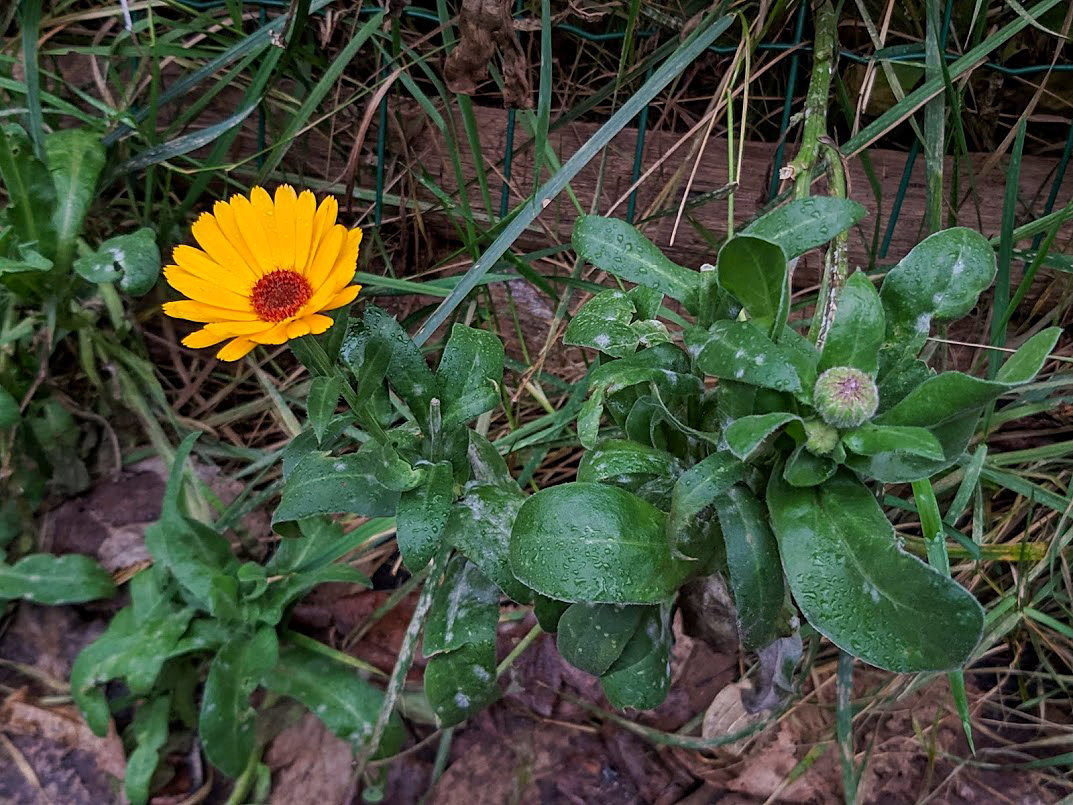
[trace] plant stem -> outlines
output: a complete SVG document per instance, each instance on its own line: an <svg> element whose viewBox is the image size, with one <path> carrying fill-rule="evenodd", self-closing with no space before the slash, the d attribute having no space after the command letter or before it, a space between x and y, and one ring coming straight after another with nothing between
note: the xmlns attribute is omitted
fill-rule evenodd
<svg viewBox="0 0 1073 805"><path fill-rule="evenodd" d="M848 277L848 231L836 235L826 253L824 267L816 310L810 329L810 338L821 348L834 321L840 291ZM831 195L840 198L846 198L847 194L846 172L842 157L828 137L824 136L821 143L829 153L827 164L828 184Z"/></svg>
<svg viewBox="0 0 1073 805"><path fill-rule="evenodd" d="M794 159L782 170L782 178L794 179L796 199L807 198L812 180L812 171L816 162L822 138L827 136L827 111L831 80L834 70L835 51L837 38L837 18L831 0L817 0L815 4L815 35L812 72L806 96L801 147Z"/></svg>
<svg viewBox="0 0 1073 805"><path fill-rule="evenodd" d="M407 674L412 663L424 622L431 607L435 590L451 552L444 547L434 558L427 580L419 598L400 647L395 665L386 687L384 701L372 733L368 741L359 754L352 777L352 783L361 777L371 756L377 749L397 700L405 683Z"/></svg>

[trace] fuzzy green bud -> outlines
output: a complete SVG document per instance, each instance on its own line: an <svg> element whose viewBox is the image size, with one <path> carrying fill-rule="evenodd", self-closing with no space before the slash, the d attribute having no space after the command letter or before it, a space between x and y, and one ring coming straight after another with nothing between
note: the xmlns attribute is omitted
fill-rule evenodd
<svg viewBox="0 0 1073 805"><path fill-rule="evenodd" d="M874 381L870 375L862 371L849 367L834 367L822 373L815 384L813 396L813 405L824 421L828 424L837 428L849 428L858 426L870 419L874 414L878 406L878 390Z"/></svg>
<svg viewBox="0 0 1073 805"><path fill-rule="evenodd" d="M816 455L826 455L833 451L838 444L840 436L837 429L819 419L805 420L804 427L807 439L805 445L806 449Z"/></svg>

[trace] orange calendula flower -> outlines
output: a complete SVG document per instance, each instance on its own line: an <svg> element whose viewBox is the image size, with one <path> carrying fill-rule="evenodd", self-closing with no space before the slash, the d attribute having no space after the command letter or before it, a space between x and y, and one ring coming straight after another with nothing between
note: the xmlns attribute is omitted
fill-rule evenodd
<svg viewBox="0 0 1073 805"><path fill-rule="evenodd" d="M163 268L168 283L189 299L165 303L164 311L168 316L204 323L204 327L185 337L182 343L189 347L205 347L227 341L216 355L222 360L235 362L259 344L276 345L304 335L323 333L334 321L323 313L354 301L362 286L352 285L362 232L336 223L338 204L330 195L317 205L313 193L307 190L298 195L290 185L280 185L272 198L262 187L253 188L248 199L237 195L215 204L212 214L202 213L191 229L200 248L181 244L173 252L174 263Z"/></svg>

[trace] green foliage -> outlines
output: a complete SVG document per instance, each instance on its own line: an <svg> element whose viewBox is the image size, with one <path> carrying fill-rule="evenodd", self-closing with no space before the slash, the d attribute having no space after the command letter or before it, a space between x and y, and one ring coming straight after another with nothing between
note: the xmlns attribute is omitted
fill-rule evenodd
<svg viewBox="0 0 1073 805"><path fill-rule="evenodd" d="M77 554L70 554L58 557L47 554L33 554L24 556L12 565L0 561L0 601L22 598L35 603L50 605L77 603L113 596L115 587L109 574L89 557Z"/></svg>
<svg viewBox="0 0 1073 805"><path fill-rule="evenodd" d="M182 721L187 694L182 681L205 671L196 722L200 741L210 762L230 777L241 775L258 749L259 712L250 697L259 686L298 700L322 717L330 730L361 747L370 737L384 694L335 658L326 646L322 655L290 642L278 629L287 607L316 585L329 580L368 584L366 577L338 561L355 546L355 536L320 518L300 520L295 538L284 540L266 565L239 561L225 538L213 527L183 513L184 467L195 438L190 436L179 446L165 492L160 520L148 529L145 542L155 562L151 568L139 572L130 582L131 603L115 616L104 633L80 653L72 668L71 693L94 733L104 735L112 715L102 685L120 679L139 701L131 728L132 750L125 790L131 802L147 802L149 785L173 717ZM379 751L396 752L401 740L401 727L396 717L385 731ZM68 572L71 591L77 590L73 573ZM367 528L355 531L358 539L366 538ZM67 556L56 563L66 563L79 557Z"/></svg>
<svg viewBox="0 0 1073 805"><path fill-rule="evenodd" d="M987 404L1033 380L1056 343L1057 328L1035 334L987 381L954 371L936 373L918 358L933 320L951 320L967 313L994 277L994 256L986 239L960 228L930 236L888 273L880 290L860 271L846 280L816 345L788 327L788 259L828 241L862 218L863 208L838 199L806 199L777 209L722 245L713 280L668 262L625 223L588 216L577 219L573 243L581 258L619 277L679 299L699 320L682 331L687 363L672 356L673 342L645 346L632 329L636 312L627 293L604 290L578 311L563 340L603 351L604 361L590 376L591 397L578 416L578 436L586 448L575 483L542 490L526 500L516 519L511 544L512 567L534 590L575 603L559 620L561 651L577 665L599 675L612 703L637 706L642 679L649 692L662 690L657 665L664 645L658 629L629 631L620 605L669 602L689 578L718 575L728 581L742 645L766 657L795 631L791 601L814 628L856 658L898 672L953 670L968 661L982 633L983 611L968 591L902 550L868 483L917 481L958 463ZM705 375L719 380L715 393L706 391ZM927 611L926 623L907 614Z"/></svg>

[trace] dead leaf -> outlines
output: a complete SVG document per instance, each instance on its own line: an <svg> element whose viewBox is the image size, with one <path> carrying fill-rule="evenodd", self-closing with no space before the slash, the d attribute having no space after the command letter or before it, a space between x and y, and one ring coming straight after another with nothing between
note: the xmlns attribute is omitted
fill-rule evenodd
<svg viewBox="0 0 1073 805"><path fill-rule="evenodd" d="M296 723L279 734L269 746L263 760L273 772L273 782L270 802L279 805L290 805L301 802L317 803L321 805L331 805L342 802L350 781L353 754L350 744L332 734L314 714L308 713Z"/></svg>
<svg viewBox="0 0 1073 805"><path fill-rule="evenodd" d="M125 758L122 744L112 723L105 737L97 737L87 726L74 706L62 706L50 708L39 707L27 701L25 690L19 690L7 697L0 709L0 723L7 734L36 737L68 750L80 750L92 755L97 766L100 770L121 780L125 773ZM38 774L44 777L38 768Z"/></svg>
<svg viewBox="0 0 1073 805"><path fill-rule="evenodd" d="M513 4L510 0L463 0L459 16L460 37L458 42L447 58L444 72L448 88L453 92L471 95L475 93L479 83L487 79L489 65L498 49L500 54L504 105L530 109L533 104L529 78L529 66L515 33L511 11Z"/></svg>

